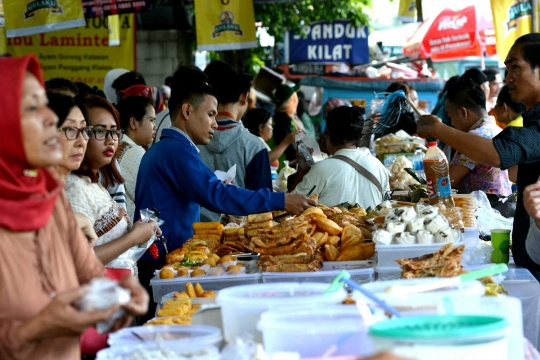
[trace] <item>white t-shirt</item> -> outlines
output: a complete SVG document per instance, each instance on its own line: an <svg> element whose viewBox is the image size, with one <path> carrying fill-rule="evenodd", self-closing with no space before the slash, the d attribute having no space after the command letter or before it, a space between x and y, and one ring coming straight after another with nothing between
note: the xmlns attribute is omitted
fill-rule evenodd
<svg viewBox="0 0 540 360"><path fill-rule="evenodd" d="M145 150L134 142L125 134L121 142L128 144L120 154L118 160L121 172L125 182L125 187L126 195L125 200L129 217L132 222L134 218L135 206L135 195L136 183L138 172L142 158L145 154Z"/></svg>
<svg viewBox="0 0 540 360"><path fill-rule="evenodd" d="M315 164L305 176L300 184L295 188L294 193L307 195L315 185L313 192L319 195L319 202L327 206L334 206L345 202L356 203L365 208L378 206L383 200L382 195L374 184L369 180L363 176L351 165L341 160L329 158ZM390 191L389 180L389 175L388 171L378 159L371 155L367 148L357 148L355 149L343 149L336 152L335 155L342 155L350 158L365 168L375 176L381 184L384 192Z"/></svg>

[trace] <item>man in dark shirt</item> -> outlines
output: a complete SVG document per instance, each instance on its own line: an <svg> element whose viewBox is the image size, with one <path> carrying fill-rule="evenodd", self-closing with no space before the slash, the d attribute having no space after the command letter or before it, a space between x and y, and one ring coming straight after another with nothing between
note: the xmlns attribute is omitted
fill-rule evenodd
<svg viewBox="0 0 540 360"><path fill-rule="evenodd" d="M445 125L436 117L431 115L422 116L418 123L418 134L423 137L434 137L441 140L476 162L490 166L505 169L519 165L517 178L518 190L518 200L514 219L513 232L513 245L512 250L516 264L530 269L533 273L540 269L540 265L535 263L526 252L525 243L529 227L529 217L525 210L522 197L524 188L538 180L540 173L540 33L531 33L518 38L508 53L505 63L508 71L506 82L509 88L512 100L523 103L528 110L522 114L524 122L524 128L508 127L493 139L480 138L472 134L468 134Z"/></svg>

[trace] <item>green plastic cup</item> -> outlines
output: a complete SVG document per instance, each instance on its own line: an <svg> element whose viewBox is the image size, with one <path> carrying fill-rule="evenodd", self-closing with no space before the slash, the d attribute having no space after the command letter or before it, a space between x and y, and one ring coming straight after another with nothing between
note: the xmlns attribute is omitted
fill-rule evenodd
<svg viewBox="0 0 540 360"><path fill-rule="evenodd" d="M491 229L491 243L493 248L492 259L492 263L509 263L510 234L511 230L503 229Z"/></svg>

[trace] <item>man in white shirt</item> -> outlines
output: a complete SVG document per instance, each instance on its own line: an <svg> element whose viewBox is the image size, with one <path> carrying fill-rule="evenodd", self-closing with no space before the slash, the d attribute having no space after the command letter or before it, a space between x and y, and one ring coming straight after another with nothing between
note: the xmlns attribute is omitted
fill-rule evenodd
<svg viewBox="0 0 540 360"><path fill-rule="evenodd" d="M334 206L345 202L356 203L365 208L374 207L382 202L384 193L390 190L389 183L389 174L387 170L379 160L370 154L368 148L357 148L362 136L365 108L340 106L336 108L329 113L327 120L327 141L328 151L333 157L321 161L310 167L300 157L298 162L299 166L292 192L305 195L316 192L319 196L319 202L327 206ZM346 161L352 161L363 168L374 177L375 182L362 174L352 165ZM346 160L338 159L345 156Z"/></svg>

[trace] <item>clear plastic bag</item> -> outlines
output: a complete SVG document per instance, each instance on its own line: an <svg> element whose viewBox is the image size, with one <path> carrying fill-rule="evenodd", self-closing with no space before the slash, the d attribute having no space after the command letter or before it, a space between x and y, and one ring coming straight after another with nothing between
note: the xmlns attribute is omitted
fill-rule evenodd
<svg viewBox="0 0 540 360"><path fill-rule="evenodd" d="M108 264L107 263L107 267L114 268L124 268L135 269L137 261L138 261L153 243L157 240L155 231L153 235L146 243L139 245L135 246L129 249ZM153 211L148 209L140 210L141 218L141 222L146 223L153 221L159 226L163 225L164 221L159 218L157 214Z"/></svg>
<svg viewBox="0 0 540 360"><path fill-rule="evenodd" d="M317 142L314 138L309 135L305 133L300 133L302 134L297 134L295 137L295 142L298 143L304 143L306 147L310 150L311 157L312 157L315 163L319 161L323 160L323 157L319 146Z"/></svg>
<svg viewBox="0 0 540 360"><path fill-rule="evenodd" d="M247 334L245 336L239 337L235 339L224 347L221 354L222 359L249 360L271 360L264 350L261 344L257 344L253 339L251 335Z"/></svg>
<svg viewBox="0 0 540 360"><path fill-rule="evenodd" d="M105 310L114 305L126 305L131 299L130 291L118 285L117 281L112 280L105 278L93 278L89 284L89 291L79 300L75 304L78 309L82 311ZM118 309L107 321L96 323L96 331L101 334L108 332L113 326L115 321L123 317L125 313L123 309Z"/></svg>
<svg viewBox="0 0 540 360"><path fill-rule="evenodd" d="M280 171L277 178L276 179L274 185L274 190L278 192L286 192L287 190L287 178L291 175L297 172L296 171L296 170L289 166L289 162L288 161L284 161L284 165L285 165Z"/></svg>
<svg viewBox="0 0 540 360"><path fill-rule="evenodd" d="M489 200L483 191L475 191L470 194L475 198L477 206L476 217L477 215L480 238L484 240L491 240L491 229L507 229L512 230L513 224L513 218L506 218L503 216L496 210L491 207Z"/></svg>

